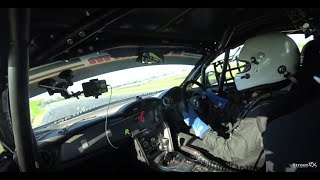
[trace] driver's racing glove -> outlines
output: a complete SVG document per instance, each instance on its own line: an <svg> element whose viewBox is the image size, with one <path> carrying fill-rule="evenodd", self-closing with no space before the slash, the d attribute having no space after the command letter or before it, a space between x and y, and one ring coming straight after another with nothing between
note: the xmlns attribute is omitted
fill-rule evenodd
<svg viewBox="0 0 320 180"><path fill-rule="evenodd" d="M184 121L187 125L192 127L194 130L197 137L203 138L204 133L211 128L202 121L198 116L194 110L191 104L189 104L189 113L183 112L182 111L183 118L184 116Z"/></svg>
<svg viewBox="0 0 320 180"><path fill-rule="evenodd" d="M201 95L204 96L208 97L209 99L212 103L214 105L220 109L223 110L226 106L228 104L229 100L226 99L218 96L213 93L214 92L208 91L204 91L206 92L202 92Z"/></svg>

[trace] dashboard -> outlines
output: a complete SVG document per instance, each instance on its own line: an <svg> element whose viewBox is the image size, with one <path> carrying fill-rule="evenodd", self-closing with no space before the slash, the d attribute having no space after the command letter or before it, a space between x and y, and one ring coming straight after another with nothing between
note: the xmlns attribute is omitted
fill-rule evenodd
<svg viewBox="0 0 320 180"><path fill-rule="evenodd" d="M135 141L137 148L141 150L142 156L146 161L157 156L160 152L159 147L160 139L164 137L171 139L170 129L166 122L164 114L164 110L171 107L180 100L180 87L175 87L161 93L158 97L148 97L141 99L139 99L122 107L114 114L108 117L107 124L105 116L89 119L71 123L63 128L58 125L54 126L35 130L35 134L42 156L46 156L47 165L51 168L75 160L87 155L93 154L101 149L110 148L116 148L121 142L126 140ZM172 142L170 148L173 149Z"/></svg>
<svg viewBox="0 0 320 180"><path fill-rule="evenodd" d="M114 114L107 116L96 117L74 121L70 119L64 123L59 123L35 129L34 132L42 159L42 167L49 171L91 171L95 172L101 170L104 172L108 171L112 172L117 171L138 171L145 172L151 171L178 172L221 172L230 171L216 162L206 158L197 150L191 147L185 146L178 147L177 137L172 138L171 131L176 135L179 130L174 130L177 125L173 121L180 121L185 126L184 122L178 118L180 113L178 105L181 101L181 90L178 86L162 92L154 97L137 98L135 101L129 101ZM184 155L181 151L189 155Z"/></svg>

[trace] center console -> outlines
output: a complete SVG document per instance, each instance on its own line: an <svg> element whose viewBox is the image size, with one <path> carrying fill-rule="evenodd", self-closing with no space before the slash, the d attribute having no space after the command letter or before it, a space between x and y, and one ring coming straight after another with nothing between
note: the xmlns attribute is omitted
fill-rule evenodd
<svg viewBox="0 0 320 180"><path fill-rule="evenodd" d="M149 164L151 163L153 159L154 159L162 153L163 152L159 149L160 143L161 145L161 140L165 135L166 124L162 123L159 123L153 127L145 130L140 133L134 137L135 147L137 152L137 156L138 160L140 160Z"/></svg>
<svg viewBox="0 0 320 180"><path fill-rule="evenodd" d="M161 141L159 148L164 152L162 153L154 159L154 161L158 168L163 171L183 172L191 172L195 165L195 163L188 159L182 154L181 153L176 151L170 152L168 147L169 145L169 139L165 138L162 138Z"/></svg>
<svg viewBox="0 0 320 180"><path fill-rule="evenodd" d="M180 149L191 156L196 158L190 158L186 156L180 152L173 150L173 144L172 139L169 128L165 122L161 122L153 127L144 131L140 133L134 137L135 146L137 153L137 158L148 165L157 170L168 172L216 172L227 171L222 166L205 158L200 152L193 149L185 146Z"/></svg>

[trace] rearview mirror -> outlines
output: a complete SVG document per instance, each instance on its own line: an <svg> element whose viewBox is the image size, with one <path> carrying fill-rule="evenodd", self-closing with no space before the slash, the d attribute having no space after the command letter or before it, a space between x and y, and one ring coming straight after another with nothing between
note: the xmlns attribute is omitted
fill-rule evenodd
<svg viewBox="0 0 320 180"><path fill-rule="evenodd" d="M141 63L144 64L157 64L164 63L164 55L157 54L152 52L144 52L140 54L139 53L138 59L137 57L136 61Z"/></svg>

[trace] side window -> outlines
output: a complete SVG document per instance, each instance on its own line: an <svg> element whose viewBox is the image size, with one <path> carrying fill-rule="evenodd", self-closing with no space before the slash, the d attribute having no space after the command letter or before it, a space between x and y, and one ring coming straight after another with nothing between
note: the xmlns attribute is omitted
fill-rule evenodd
<svg viewBox="0 0 320 180"><path fill-rule="evenodd" d="M216 85L218 81L217 80L213 64L211 64L208 68L207 66L206 72L207 80L210 86L211 85Z"/></svg>
<svg viewBox="0 0 320 180"><path fill-rule="evenodd" d="M236 74L237 73L244 69L244 63L241 62L236 60L236 58L239 54L240 51L243 46L244 45L241 45L237 47L231 50L230 49L229 61L226 74L226 82L228 83L232 83ZM206 70L207 82L208 80L208 86L212 86L217 85L221 76L223 64L225 53L223 53L217 57L210 65Z"/></svg>
<svg viewBox="0 0 320 180"><path fill-rule="evenodd" d="M229 61L226 74L226 81L228 84L234 82L234 78L237 73L243 71L245 67L246 63L237 60L236 57L238 56L243 45L241 45L231 50L230 51ZM210 65L206 70L206 76L208 84L206 85L210 86L208 87L218 85L220 77L221 77L222 70L225 53L223 53L217 57ZM313 36L311 36L307 38L306 39L304 34L289 34L288 36L294 40L294 41L297 45L300 51L300 53L305 44L314 39ZM200 81L199 78L198 81Z"/></svg>
<svg viewBox="0 0 320 180"><path fill-rule="evenodd" d="M301 53L303 47L304 47L305 44L314 39L314 37L312 36L310 36L307 38L306 39L304 34L289 34L288 36L294 40L294 41L297 45Z"/></svg>
<svg viewBox="0 0 320 180"><path fill-rule="evenodd" d="M230 83L234 82L234 78L237 73L243 71L245 67L245 63L237 60L236 57L238 56L243 45L241 45L237 47L231 50L230 49L229 63L227 68L226 77L226 83ZM222 69L225 53L223 53L217 57L206 70L206 73L208 84L209 82L208 86L213 86L218 84L221 75ZM305 44L314 39L314 38L315 37L311 36L307 38L306 39L304 34L289 34L288 36L294 40L294 41L297 45L301 53L301 51Z"/></svg>

